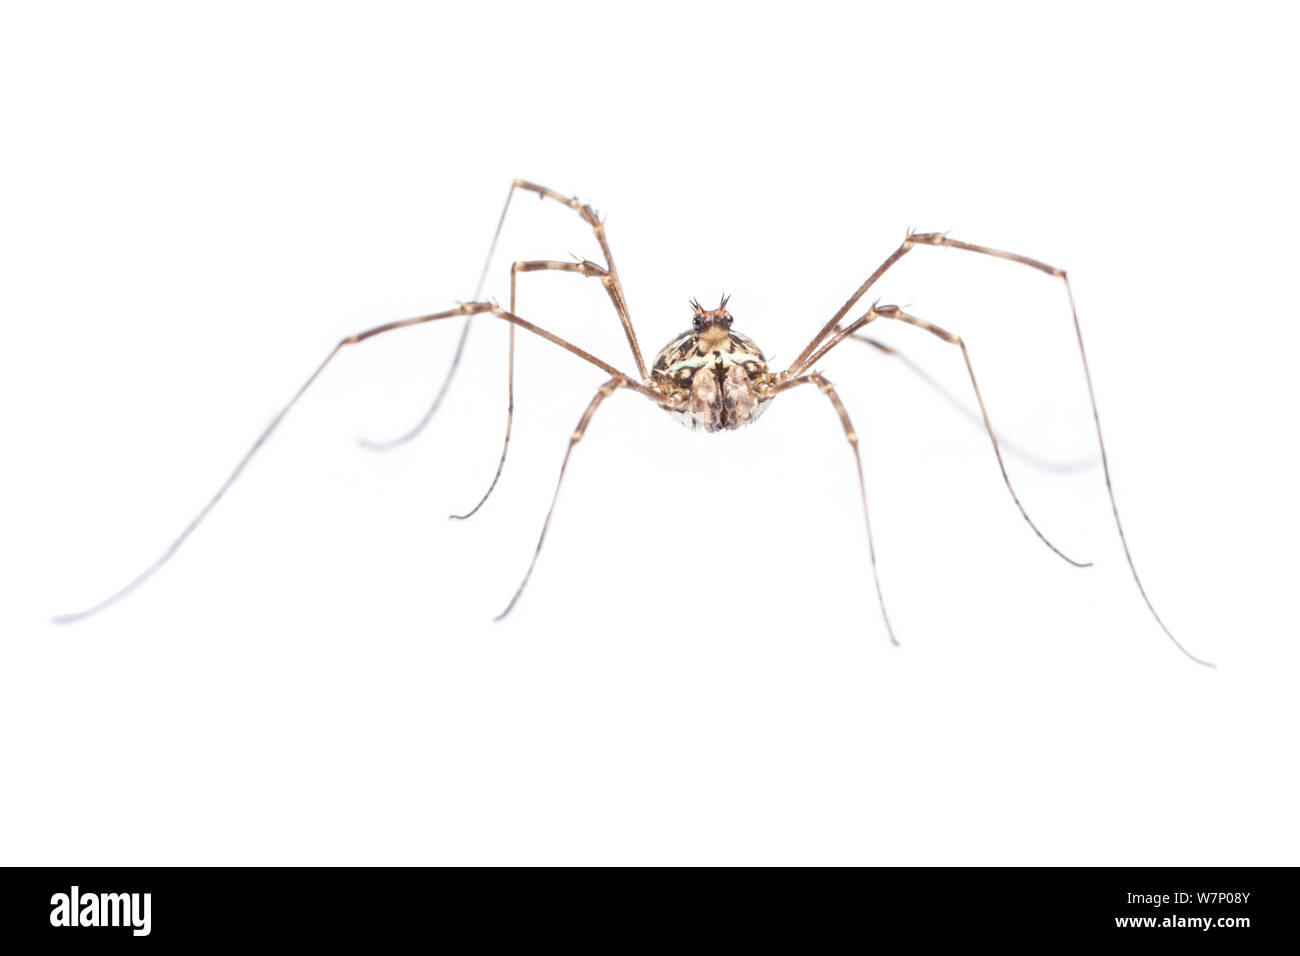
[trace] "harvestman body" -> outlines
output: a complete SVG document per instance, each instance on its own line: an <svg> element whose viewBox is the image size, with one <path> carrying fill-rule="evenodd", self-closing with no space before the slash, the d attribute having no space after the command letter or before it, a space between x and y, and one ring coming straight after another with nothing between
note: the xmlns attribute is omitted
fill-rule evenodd
<svg viewBox="0 0 1300 956"><path fill-rule="evenodd" d="M856 463L875 588L888 635L896 645L879 580L857 435L847 410L831 383L812 366L848 338L859 339L891 355L897 351L859 333L867 324L882 319L895 320L923 329L960 349L979 408L979 418L988 435L1006 487L1028 525L1049 548L1072 565L1083 567L1053 546L1024 511L1006 472L1001 446L989 420L965 343L961 338L896 306L875 303L849 322L844 318L884 273L909 252L919 247L946 247L1014 261L1062 280L1066 291L1089 392L1103 470L1116 526L1129 568L1148 609L1172 642L1191 660L1213 667L1186 650L1159 618L1135 569L1115 502L1093 388L1072 291L1065 271L1025 256L955 240L942 233L910 233L823 326L787 368L773 373L757 344L733 330L725 296L716 309L706 310L695 300L692 329L675 338L657 356L651 368L646 368L601 219L590 205L535 184L518 179L511 185L473 301L436 313L382 324L340 340L254 443L216 493L158 559L121 590L84 611L55 618L56 623L70 623L98 612L133 591L169 560L222 497L292 407L342 349L393 330L459 316L466 317L450 370L432 406L410 432L386 444L362 443L374 449L388 448L414 438L434 416L457 367L473 317L487 314L509 323L509 400L505 436L496 474L481 501L460 519L474 514L492 493L500 477L508 449L513 415L514 334L517 327L536 334L594 365L611 377L594 394L570 437L552 499L529 567L501 618L510 612L525 588L540 553L570 457L603 400L622 388L646 397L689 427L709 432L736 428L755 421L779 393L812 384L828 399L841 422ZM538 271L568 272L600 280L617 314L637 368L637 376L626 373L575 345L520 317L515 311L517 276ZM604 266L591 261L522 260L512 265L509 310L480 298L493 253L515 191L526 190L570 207L592 228L604 258Z"/></svg>

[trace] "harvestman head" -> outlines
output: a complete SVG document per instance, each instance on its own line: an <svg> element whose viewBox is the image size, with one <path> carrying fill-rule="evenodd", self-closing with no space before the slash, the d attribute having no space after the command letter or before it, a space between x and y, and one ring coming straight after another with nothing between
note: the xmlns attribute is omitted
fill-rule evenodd
<svg viewBox="0 0 1300 956"><path fill-rule="evenodd" d="M56 623L70 623L99 612L136 589L173 556L232 485L261 446L335 356L345 348L390 331L460 316L466 317L448 374L431 406L414 428L388 443L362 442L367 448L387 449L415 438L435 414L456 371L474 316L491 316L509 323L509 384L505 434L496 472L485 494L469 512L451 517L467 518L483 506L499 481L508 449L513 416L514 334L519 327L577 355L609 376L592 397L569 438L554 493L527 571L500 618L509 613L523 592L539 556L572 452L604 399L621 390L636 393L655 403L689 428L710 432L734 429L756 421L771 402L783 392L809 384L825 395L842 425L857 467L873 581L889 640L897 643L884 604L870 522L858 435L836 389L814 366L829 352L850 338L863 341L919 370L894 349L860 333L867 324L883 319L901 322L926 331L960 350L978 407L978 420L986 431L1007 490L1025 522L1050 550L1074 566L1088 566L1068 557L1051 543L1028 515L1015 492L1004 464L1002 443L991 425L966 345L960 337L898 307L874 303L852 319L849 312L893 265L916 248L941 247L1011 260L1063 281L1088 388L1104 477L1118 534L1131 574L1148 609L1166 635L1190 660L1213 667L1190 653L1170 632L1155 610L1136 571L1116 505L1089 369L1070 283L1065 271L1025 256L952 239L943 233L912 233L875 269L784 370L772 371L757 344L735 330L726 295L713 310L692 299L692 326L666 345L647 369L600 217L591 206L539 185L516 179L510 187L473 300L444 311L386 323L341 339L262 433L213 496L155 562L115 594L85 610L55 618ZM564 272L598 280L608 295L626 337L637 372L630 374L517 315L517 281L520 274L543 271ZM604 262L533 260L512 263L508 310L480 298L492 257L514 194L522 190L567 206L592 228Z"/></svg>

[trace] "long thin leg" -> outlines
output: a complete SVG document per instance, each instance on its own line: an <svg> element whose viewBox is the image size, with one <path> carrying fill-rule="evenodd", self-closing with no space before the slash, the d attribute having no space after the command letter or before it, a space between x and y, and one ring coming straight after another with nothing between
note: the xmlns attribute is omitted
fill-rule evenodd
<svg viewBox="0 0 1300 956"><path fill-rule="evenodd" d="M647 380L648 373L634 332L622 287L605 235L603 223L590 205L582 203L577 197L566 197L551 189L516 178L511 185L505 204L502 210L474 296L475 301L480 298L493 255L515 190L524 189L537 193L540 198L550 198L576 211L582 219L591 226L601 248L606 264L601 280L618 315L633 354L642 381ZM457 370L469 330L468 321L462 330L452 362L434 401L414 428L395 439L380 444L362 440L362 445L373 450L383 450L406 442L417 436L427 425L437 411ZM509 388L513 394L513 332L510 343L510 358L511 378ZM468 517L471 513L454 517Z"/></svg>
<svg viewBox="0 0 1300 956"><path fill-rule="evenodd" d="M592 261L562 262L551 260L514 262L511 274L511 312L515 311L516 279L520 272L552 270L570 272L600 279L620 319L643 381L647 379L647 372L631 321L624 294L604 231L603 223L590 205L584 204L576 197L567 198L548 188L517 179L511 186L511 196L515 187L537 192L540 198L550 198L575 210L593 229L606 263L604 269ZM486 502L499 482L507 455L511 436L514 405L514 330L512 326L508 343L508 402L506 427L497 467L490 485L476 505L467 512L449 516L454 519L463 520L473 516ZM426 415L425 421L434 413L432 408Z"/></svg>
<svg viewBox="0 0 1300 956"><path fill-rule="evenodd" d="M606 274L602 278L602 282L618 314L636 363L641 380L645 381L649 376L632 324L621 282L605 234L603 222L591 206L583 203L576 197L567 197L546 187L518 179L514 183L515 187L532 191L545 198L550 198L567 206L577 212L581 218L591 226L599 244L605 261Z"/></svg>
<svg viewBox="0 0 1300 956"><path fill-rule="evenodd" d="M516 280L519 273L550 270L575 273L588 277L604 277L608 272L589 260L575 261L542 260L538 261L519 261L512 264L510 294L510 312L516 312ZM510 328L508 354L508 402L506 426L499 461L491 483L476 505L466 513L450 515L452 519L463 520L473 516L486 502L499 482L508 451L512 430L514 403L514 329L513 324Z"/></svg>
<svg viewBox="0 0 1300 956"><path fill-rule="evenodd" d="M809 367L815 359L810 360L813 350L830 334L835 330L841 320L872 286L898 261L911 250L912 246L910 235L865 281L818 332L783 374L793 377L799 374L797 370Z"/></svg>
<svg viewBox="0 0 1300 956"><path fill-rule="evenodd" d="M952 239L941 233L915 233L909 235L900 246L863 284L797 358L783 376L798 376L798 369L809 367L808 357L825 337L834 332L831 342L817 351L814 360L879 315L874 306L863 317L836 332L840 320L885 271L915 246L929 246L953 248L1016 262L1062 280L1066 291L1088 391L1108 495L1119 538L1133 579L1150 613L1167 636L1189 659L1208 667L1215 665L1194 655L1175 637L1156 611L1138 574L1123 528L1116 501L1105 448L1093 384L1072 289L1066 271L1027 256Z"/></svg>
<svg viewBox="0 0 1300 956"><path fill-rule="evenodd" d="M433 401L419 421L411 429L395 438L380 443L363 438L358 440L361 447L374 451L384 451L409 442L421 433L439 409L462 358L472 321L471 315L463 323L451 363ZM489 269L516 186L512 184L501 212L472 298L474 302L481 299ZM512 359L514 329L512 324L510 332ZM511 311L515 311L512 302ZM511 379L511 392L513 383Z"/></svg>
<svg viewBox="0 0 1300 956"><path fill-rule="evenodd" d="M923 329L945 341L960 348L980 410L984 425L991 442L1005 484L1019 511L1038 537L1054 552L1069 563L1077 567L1090 567L1092 562L1079 562L1071 559L1050 542L1028 515L1012 485L1004 463L998 440L990 421L965 343L960 337L945 330L934 324L907 313L895 306L877 306L874 310L880 317L899 320Z"/></svg>
<svg viewBox="0 0 1300 956"><path fill-rule="evenodd" d="M488 488L474 506L467 512L449 515L449 519L462 520L470 518L485 504L497 485L503 470L511 438L512 431L514 404L514 326L509 328L508 361L508 397L506 426L503 438L503 442L496 470ZM514 292L514 283L512 274L511 312L515 311Z"/></svg>
<svg viewBox="0 0 1300 956"><path fill-rule="evenodd" d="M809 357L821 342L836 329L840 321L873 285L896 263L917 246L946 246L1006 259L1028 266L1065 280L1068 292L1069 286L1065 271L1026 256L951 239L942 233L909 233L897 249L886 258L818 332L785 372L791 377L799 374L798 370L810 367ZM1075 317L1076 331L1078 326L1076 313Z"/></svg>
<svg viewBox="0 0 1300 956"><path fill-rule="evenodd" d="M1055 553L1064 560L1077 567L1090 567L1090 563L1078 562L1068 557L1049 541L1028 515L1010 482L1001 454L996 436L989 421L978 385L964 345L959 338L929 323L904 313L896 306L881 306L877 303L872 305L862 316L848 325L836 329L830 339L800 365L794 368L795 375L800 375L842 342L851 337L861 328L879 318L899 319L926 329L954 344L960 345L981 411L986 430L990 437L1007 488L1018 509L1035 534ZM790 372L786 371L781 377L786 380Z"/></svg>
<svg viewBox="0 0 1300 956"><path fill-rule="evenodd" d="M841 421L855 459L859 480L872 571L879 604L889 639L893 645L898 646L886 608L880 581L865 487L865 479L859 444L859 437L844 405L831 383L819 373L815 373L788 381L778 387L778 392L803 384L815 384L832 403Z"/></svg>
<svg viewBox="0 0 1300 956"><path fill-rule="evenodd" d="M946 388L919 364L897 348L871 337L855 333L851 338L871 346L883 354L897 360L973 424L983 427L984 423L982 415ZM1062 474L1083 471L1094 465L1100 460L1096 457L1064 461L1051 460L1034 454L1018 443L1012 441L1000 432L998 440L1002 450L1026 464L1045 472Z"/></svg>
<svg viewBox="0 0 1300 956"><path fill-rule="evenodd" d="M532 574L542 547L555 507L572 450L582 438L588 425L596 410L605 399L620 387L632 387L625 377L619 375L602 385L590 402L570 437L567 445L551 502L546 515L532 558L525 574L516 591L503 611L494 618L499 621L508 615L518 601Z"/></svg>
<svg viewBox="0 0 1300 956"><path fill-rule="evenodd" d="M472 302L447 311L387 323L341 339L259 436L205 506L195 516L157 560L121 589L98 603L82 611L58 616L53 619L56 624L71 623L92 615L119 601L154 575L179 549L227 492L254 456L289 412L335 357L345 346L354 345L385 332L461 315L471 316L481 313L489 313L543 337L621 380L627 377L619 370L557 336L490 303ZM625 385L653 397L658 397L649 388L626 381Z"/></svg>

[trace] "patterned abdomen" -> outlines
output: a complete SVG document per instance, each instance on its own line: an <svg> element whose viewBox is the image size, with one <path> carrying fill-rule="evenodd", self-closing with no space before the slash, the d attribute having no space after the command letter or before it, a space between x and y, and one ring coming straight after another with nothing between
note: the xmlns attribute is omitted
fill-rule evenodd
<svg viewBox="0 0 1300 956"><path fill-rule="evenodd" d="M767 378L765 357L751 339L718 325L711 325L698 332L684 333L662 350L655 360L651 376L671 393L673 404L670 408L688 428L710 431L735 428L755 420L766 406L768 399L755 387Z"/></svg>

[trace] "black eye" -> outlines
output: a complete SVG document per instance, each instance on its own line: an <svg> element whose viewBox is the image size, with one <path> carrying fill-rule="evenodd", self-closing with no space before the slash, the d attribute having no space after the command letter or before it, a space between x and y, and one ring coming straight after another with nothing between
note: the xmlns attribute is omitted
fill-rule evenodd
<svg viewBox="0 0 1300 956"><path fill-rule="evenodd" d="M725 328L729 329L732 327L733 321L732 317L727 316L724 321Z"/></svg>
<svg viewBox="0 0 1300 956"><path fill-rule="evenodd" d="M703 322L702 317L696 315L693 320L693 327L696 332L700 331L703 327Z"/></svg>

